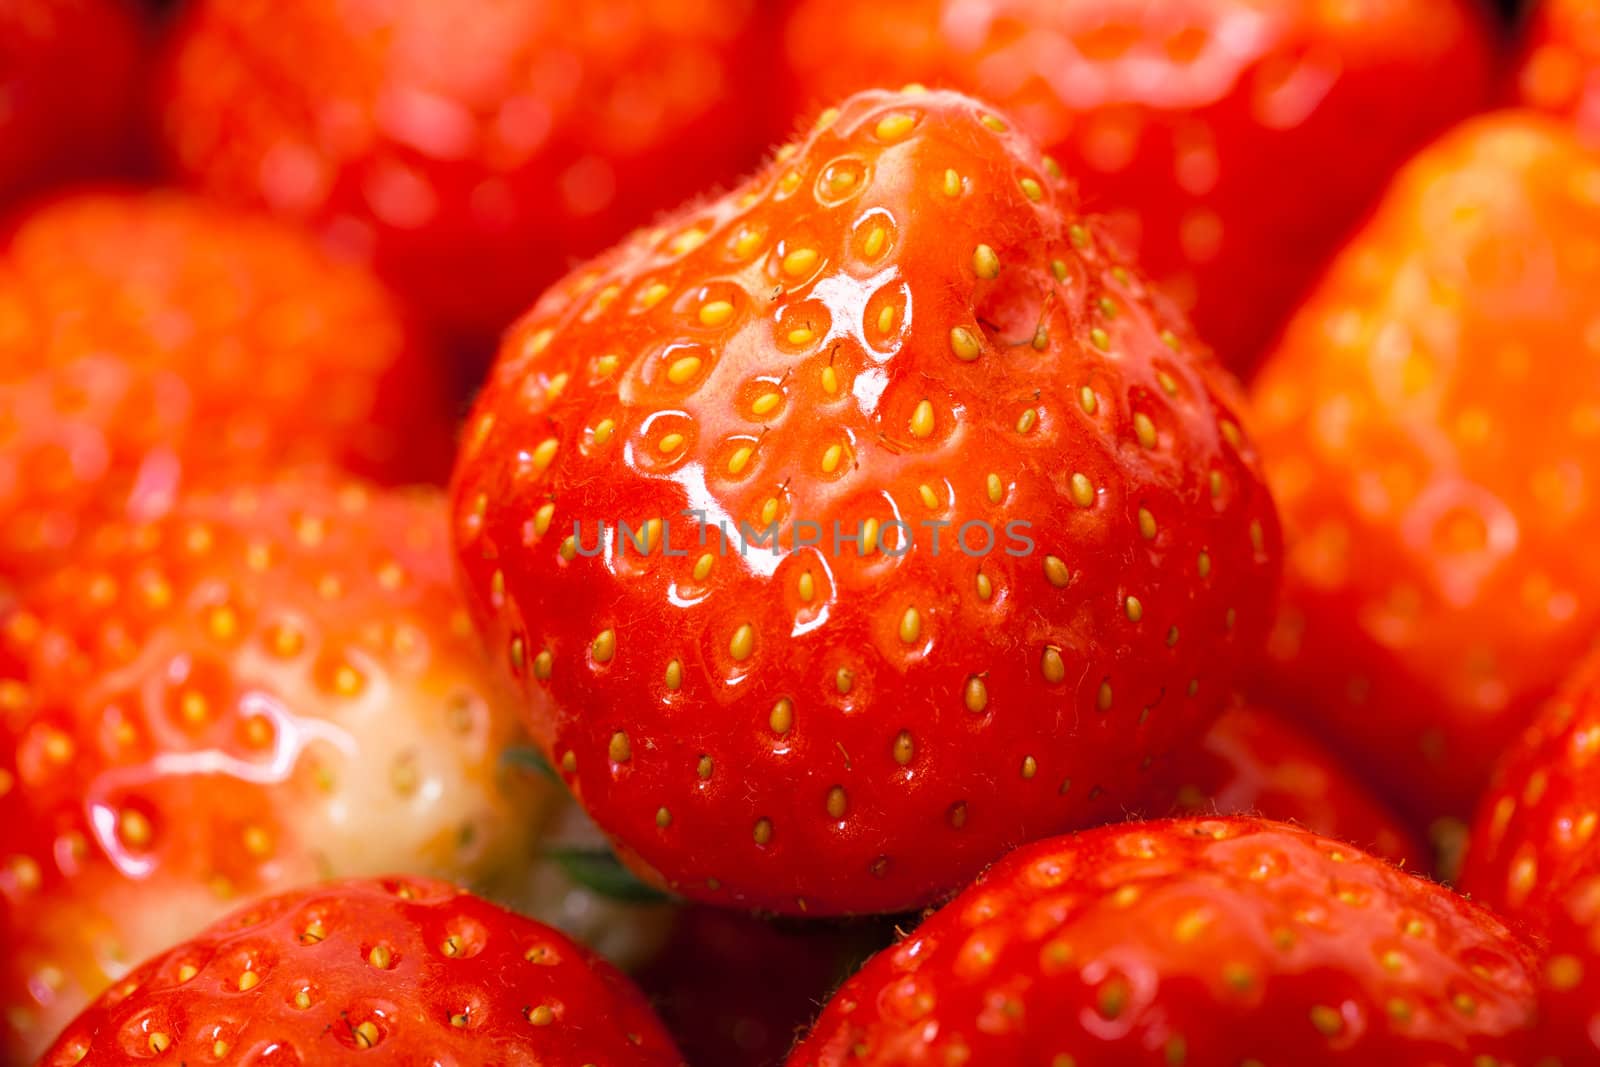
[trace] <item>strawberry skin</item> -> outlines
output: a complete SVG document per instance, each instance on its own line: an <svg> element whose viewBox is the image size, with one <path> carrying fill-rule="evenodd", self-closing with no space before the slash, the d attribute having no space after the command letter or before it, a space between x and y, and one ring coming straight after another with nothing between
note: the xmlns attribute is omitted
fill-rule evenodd
<svg viewBox="0 0 1600 1067"><path fill-rule="evenodd" d="M1600 155L1584 149L1561 123L1526 112L1505 112L1464 124L1409 164L1294 320L1253 386L1254 421L1286 528L1285 606L1270 648L1279 703L1315 712L1307 717L1417 815L1469 815L1495 758L1507 748L1600 628L1600 556L1591 549L1600 500L1588 487L1600 479L1600 301L1595 296L1593 251L1600 243Z"/></svg>
<svg viewBox="0 0 1600 1067"><path fill-rule="evenodd" d="M1337 842L1259 818L1131 823L1034 844L1007 857L898 945L875 956L830 1002L810 1035L788 1060L789 1067L933 1067L944 1064L1115 1067L1328 1067L1390 1065L1413 1067L1530 1067L1537 1059L1533 965L1526 949L1489 913L1444 889Z"/></svg>
<svg viewBox="0 0 1600 1067"><path fill-rule="evenodd" d="M365 270L333 261L305 237L271 222L240 216L174 193L107 193L70 196L23 216L0 253L0 576L36 569L62 557L94 512L159 514L180 482L204 474L327 458L384 479L442 476L438 457L449 452L449 426L429 356L389 296Z"/></svg>
<svg viewBox="0 0 1600 1067"><path fill-rule="evenodd" d="M1294 823L1323 836L1349 842L1381 858L1424 871L1428 850L1396 815L1325 746L1278 715L1248 704L1225 711L1198 744L1175 755L1169 777L1175 787L1174 815L1260 815L1278 821Z"/></svg>
<svg viewBox="0 0 1600 1067"><path fill-rule="evenodd" d="M135 963L251 897L324 876L367 875L397 869L498 887L518 880L547 792L501 771L501 752L519 737L512 703L497 685L458 597L450 570L444 503L435 492L406 494L308 474L266 485L184 496L161 522L100 528L68 566L30 586L0 617L0 820L7 830L0 854L0 1059L38 1049L86 1002Z"/></svg>
<svg viewBox="0 0 1600 1067"><path fill-rule="evenodd" d="M707 902L810 914L906 910L961 884L1011 845L1115 816L1140 797L1150 761L1196 737L1220 709L1241 661L1256 651L1276 580L1277 519L1231 409L1234 387L1079 215L1069 186L1002 117L958 93L873 93L853 97L742 189L674 217L581 269L548 293L510 333L467 427L453 487L457 546L481 629L524 688L532 733L590 813L646 878ZM613 548L595 554L602 523ZM1007 533L1022 522L1031 547Z"/></svg>
<svg viewBox="0 0 1600 1067"><path fill-rule="evenodd" d="M785 38L793 107L813 109L856 89L914 81L972 92L1012 114L1080 184L1084 205L1113 219L1119 237L1146 273L1191 313L1198 333L1236 370L1251 367L1335 247L1405 157L1438 131L1483 104L1491 88L1493 37L1477 0L1097 0L1077 3L1060 0L796 0Z"/></svg>
<svg viewBox="0 0 1600 1067"><path fill-rule="evenodd" d="M9 0L0 7L0 205L56 182L108 174L125 166L134 147L135 109L143 97L145 30L133 0Z"/></svg>
<svg viewBox="0 0 1600 1067"><path fill-rule="evenodd" d="M1594 840L1600 811L1600 778L1596 775L1597 741L1600 737L1600 654L1590 655L1500 764L1491 788L1483 799L1470 841L1461 886L1537 938L1544 951L1542 976L1547 1025L1567 1064L1593 1063L1600 1054L1600 849Z"/></svg>
<svg viewBox="0 0 1600 1067"><path fill-rule="evenodd" d="M750 166L764 145L768 94L754 90L763 65L764 0L589 0L578 6L510 0L301 0L198 0L180 28L162 98L166 146L175 169L189 181L229 201L258 206L313 226L337 242L368 255L410 302L449 330L488 341L568 266L574 253L595 252L659 211Z"/></svg>
<svg viewBox="0 0 1600 1067"><path fill-rule="evenodd" d="M609 964L549 927L509 912L445 883L406 878L335 882L274 896L233 914L139 967L76 1019L40 1062L40 1067L116 1067L146 1060L177 1064L226 1063L305 1067L448 1065L483 1067L685 1067L681 1058L635 987Z"/></svg>
<svg viewBox="0 0 1600 1067"><path fill-rule="evenodd" d="M1590 142L1600 140L1600 9L1589 0L1541 0L1534 8L1525 33L1524 45L1515 80L1515 95L1522 104L1571 118Z"/></svg>

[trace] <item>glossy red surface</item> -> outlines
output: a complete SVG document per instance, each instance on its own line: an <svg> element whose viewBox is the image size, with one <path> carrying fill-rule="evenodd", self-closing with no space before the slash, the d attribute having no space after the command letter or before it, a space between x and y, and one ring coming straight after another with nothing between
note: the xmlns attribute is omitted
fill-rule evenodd
<svg viewBox="0 0 1600 1067"><path fill-rule="evenodd" d="M1506 750L1594 637L1600 622L1600 555L1592 549L1600 518L1600 334L1593 291L1600 235L1600 154L1583 148L1562 123L1530 112L1505 112L1465 123L1403 169L1370 219L1299 313L1254 383L1254 423L1286 530L1285 604L1270 650L1277 704L1308 708L1306 719L1387 785L1395 799L1419 814L1469 816L1496 757Z"/></svg>
<svg viewBox="0 0 1600 1067"><path fill-rule="evenodd" d="M1396 166L1431 136L1487 102L1494 72L1492 26L1475 0L1096 0L1087 3L1058 0L794 0L786 36L791 106L809 114L855 90L917 82L971 93L1000 107L1037 138L1079 185L1085 209L1107 214L1133 259L1192 315L1198 331L1235 370L1249 370L1347 231L1359 220Z"/></svg>
<svg viewBox="0 0 1600 1067"><path fill-rule="evenodd" d="M953 1062L1014 1067L1171 1067L1234 1067L1249 1063L1303 1067L1456 1067L1470 1063L1539 1063L1544 1041L1535 1030L1535 974L1531 956L1491 914L1442 888L1337 842L1280 824L1251 819L1163 821L1112 827L1031 845L1010 855L896 946L879 954L834 997L788 1067L933 1067Z"/></svg>
<svg viewBox="0 0 1600 1067"><path fill-rule="evenodd" d="M274 897L236 913L136 969L73 1023L41 1062L41 1067L117 1067L146 1060L178 1063L227 1062L273 1067L341 1067L356 1062L375 1065L468 1064L507 1067L684 1067L683 1061L638 992L620 973L560 933L439 882L391 878L320 885Z"/></svg>
<svg viewBox="0 0 1600 1067"><path fill-rule="evenodd" d="M516 891L546 793L505 776L501 751L519 740L512 703L496 688L451 579L443 502L436 493L402 494L339 481L305 478L182 498L171 516L157 524L106 526L64 567L0 610L0 1007L0 1063L37 1053L85 1003L146 956L163 949L252 897L325 877L409 871Z"/></svg>
<svg viewBox="0 0 1600 1067"><path fill-rule="evenodd" d="M861 94L744 188L675 218L576 271L513 329L467 427L453 491L459 554L482 630L525 687L531 730L592 815L644 874L696 899L796 914L902 910L936 898L1021 841L1119 816L1147 787L1147 761L1195 738L1216 714L1266 624L1277 564L1277 522L1231 408L1236 389L1080 219L1068 187L1022 135L959 94ZM737 532L740 521L755 531L777 524L782 553ZM1005 533L1011 521L1028 523L1031 547ZM711 529L696 530L687 508L703 510ZM948 523L936 553L930 521ZM816 529L822 544L789 549ZM649 534L624 542L619 523ZM601 523L610 548L594 554Z"/></svg>

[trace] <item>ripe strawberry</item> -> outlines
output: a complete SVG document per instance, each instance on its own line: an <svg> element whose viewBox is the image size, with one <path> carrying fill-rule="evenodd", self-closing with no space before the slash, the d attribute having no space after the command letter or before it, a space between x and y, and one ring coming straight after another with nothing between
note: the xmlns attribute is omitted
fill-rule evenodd
<svg viewBox="0 0 1600 1067"><path fill-rule="evenodd" d="M1317 724L1413 809L1425 814L1470 812L1495 757L1505 749L1600 627L1600 559L1589 545L1600 518L1600 499L1589 488L1600 476L1600 301L1594 286L1595 247L1600 246L1600 155L1583 149L1560 124L1526 113L1505 113L1467 123L1412 162L1297 316L1254 386L1256 424L1289 537L1285 608L1271 648L1285 700L1312 704Z"/></svg>
<svg viewBox="0 0 1600 1067"><path fill-rule="evenodd" d="M251 897L319 877L405 870L479 883L518 879L544 792L500 773L501 751L518 737L510 704L495 684L451 580L443 500L310 476L185 498L159 523L102 528L63 570L30 586L0 620L0 885L0 1060L37 1047L128 966Z"/></svg>
<svg viewBox="0 0 1600 1067"><path fill-rule="evenodd" d="M23 218L0 255L0 575L34 569L63 554L93 511L160 512L180 481L200 473L332 457L373 475L409 477L432 475L449 448L448 426L431 365L387 294L363 270L331 261L302 235L172 193L75 195Z"/></svg>
<svg viewBox="0 0 1600 1067"><path fill-rule="evenodd" d="M1426 870L1427 849L1378 797L1325 747L1282 718L1250 704L1225 711L1198 745L1177 754L1167 775L1176 788L1174 812L1190 815L1258 815L1303 826L1320 835L1352 843L1385 860Z"/></svg>
<svg viewBox="0 0 1600 1067"><path fill-rule="evenodd" d="M142 97L145 40L141 20L131 0L9 0L0 6L0 204L55 182L106 174L127 163L135 133L135 106Z"/></svg>
<svg viewBox="0 0 1600 1067"><path fill-rule="evenodd" d="M198 0L180 34L163 100L166 141L174 164L188 179L217 195L307 222L341 243L367 253L408 299L453 330L491 338L567 267L573 254L591 252L707 185L728 179L752 163L763 145L767 95L754 89L765 68L759 0L592 0L577 6L510 0L312 0L286 5L270 0Z"/></svg>
<svg viewBox="0 0 1600 1067"><path fill-rule="evenodd" d="M789 1067L901 1067L961 1064L1234 1067L1239 1065L1463 1067L1529 1067L1535 1060L1533 965L1526 949L1490 914L1440 887L1331 840L1277 822L1235 818L1121 825L1038 843L1011 854L897 946L878 955L834 996L809 1036L788 1060Z"/></svg>
<svg viewBox="0 0 1600 1067"><path fill-rule="evenodd" d="M861 87L917 81L971 92L1005 108L1053 154L1080 185L1085 207L1112 215L1120 239L1152 278L1192 314L1198 332L1237 370L1251 367L1328 256L1401 161L1430 136L1485 102L1491 85L1492 29L1474 0L1161 0L1098 0L1089 4L1051 0L878 0L797 0L785 36L794 107L817 107Z"/></svg>
<svg viewBox="0 0 1600 1067"><path fill-rule="evenodd" d="M609 964L549 927L504 910L444 883L407 879L334 883L290 892L241 910L141 966L79 1017L41 1061L41 1067L117 1067L138 1060L194 1064L216 1062L327 1067L358 1062L364 1065L473 1064L497 1067L550 1067L600 1063L610 1067L681 1067L683 1061L635 987Z"/></svg>
<svg viewBox="0 0 1600 1067"><path fill-rule="evenodd" d="M1470 843L1461 886L1534 935L1545 949L1542 983L1549 1030L1567 1064L1595 1062L1600 1055L1600 848L1594 836L1600 821L1600 780L1595 773L1600 741L1600 656L1590 656L1500 764L1494 782L1481 805Z"/></svg>
<svg viewBox="0 0 1600 1067"><path fill-rule="evenodd" d="M1571 117L1590 140L1600 138L1600 9L1590 0L1540 0L1526 29L1524 48L1516 78L1516 96L1526 105Z"/></svg>
<svg viewBox="0 0 1600 1067"><path fill-rule="evenodd" d="M1011 845L1117 815L1140 794L1149 761L1192 740L1221 708L1240 661L1256 649L1275 581L1277 523L1249 446L1230 413L1232 382L1186 339L1082 217L1060 173L994 112L959 94L857 95L741 190L680 215L595 261L553 289L512 331L470 422L455 478L456 540L481 627L524 686L534 736L594 818L645 877L696 899L800 914L905 910L960 884Z"/></svg>

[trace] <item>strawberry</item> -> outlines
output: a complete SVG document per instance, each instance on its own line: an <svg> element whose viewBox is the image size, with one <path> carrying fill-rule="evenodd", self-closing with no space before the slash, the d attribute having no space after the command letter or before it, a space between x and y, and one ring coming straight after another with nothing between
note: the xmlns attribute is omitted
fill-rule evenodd
<svg viewBox="0 0 1600 1067"><path fill-rule="evenodd" d="M1594 250L1600 242L1600 155L1583 149L1559 123L1527 113L1502 113L1465 124L1409 164L1294 320L1254 386L1255 422L1289 538L1283 614L1271 647L1276 688L1286 704L1307 705L1310 719L1419 815L1469 814L1495 757L1507 747L1600 627L1600 558L1589 547L1600 516L1600 498L1586 488L1600 478L1600 303L1594 287Z"/></svg>
<svg viewBox="0 0 1600 1067"><path fill-rule="evenodd" d="M1285 719L1254 705L1246 705L1225 711L1198 745L1177 754L1170 777L1175 785L1174 813L1193 815L1257 814L1279 821L1293 822L1321 835L1352 843L1383 859L1417 868L1428 850L1373 792L1324 746Z"/></svg>
<svg viewBox="0 0 1600 1067"><path fill-rule="evenodd" d="M564 1067L598 1063L611 1067L683 1067L683 1061L636 989L610 965L548 926L513 914L443 882L393 878L332 883L286 893L245 908L143 964L80 1016L41 1061L41 1067L117 1067L138 1060L193 1064L217 1062L325 1067L359 1062L364 1065L471 1064L487 1067Z"/></svg>
<svg viewBox="0 0 1600 1067"><path fill-rule="evenodd" d="M31 569L62 556L94 512L152 514L166 507L177 483L196 474L331 457L385 478L432 475L449 447L449 429L431 364L390 298L364 270L334 262L298 233L170 193L80 194L44 207L22 219L0 253L0 576Z"/></svg>
<svg viewBox="0 0 1600 1067"><path fill-rule="evenodd" d="M0 824L8 828L0 859L0 1063L48 1041L82 1005L136 962L250 898L322 876L362 875L397 869L490 885L516 885L544 791L500 773L501 751L518 738L513 712L473 634L451 577L443 502L436 493L408 494L307 474L267 484L183 496L164 520L101 528L67 567L30 585L0 617Z"/></svg>
<svg viewBox="0 0 1600 1067"><path fill-rule="evenodd" d="M1600 139L1600 9L1589 0L1541 0L1534 9L1526 29L1522 55L1515 79L1516 96L1525 105L1571 117L1590 140Z"/></svg>
<svg viewBox="0 0 1600 1067"><path fill-rule="evenodd" d="M1600 815L1600 780L1594 771L1600 730L1600 653L1589 657L1499 765L1494 783L1481 804L1467 854L1461 886L1534 935L1545 948L1542 978L1549 1029L1568 1065L1593 1062L1600 1058L1600 849L1594 837Z"/></svg>
<svg viewBox="0 0 1600 1067"><path fill-rule="evenodd" d="M1533 964L1526 948L1493 916L1447 890L1334 841L1280 823L1248 818L1131 823L1031 845L1008 856L900 944L875 956L830 1002L811 1033L789 1059L789 1067L900 1067L944 1065L1187 1067L1394 1065L1413 1067L1531 1067L1535 1060Z"/></svg>
<svg viewBox="0 0 1600 1067"><path fill-rule="evenodd" d="M411 302L451 331L490 339L579 253L592 252L710 183L728 179L753 162L763 145L767 96L755 88L764 67L762 0L593 0L574 6L511 0L305 0L287 6L272 0L197 0L179 33L162 98L166 146L176 171L212 194L295 218L368 255Z"/></svg>
<svg viewBox="0 0 1600 1067"><path fill-rule="evenodd" d="M707 902L810 914L906 910L959 885L1013 844L1118 815L1147 785L1149 761L1194 739L1221 708L1241 661L1256 650L1274 590L1278 527L1249 444L1230 411L1234 387L1084 220L1060 173L997 113L958 93L857 95L740 190L671 219L584 267L549 292L511 331L467 427L453 487L457 546L480 627L523 687L533 736L600 826L648 881Z"/></svg>
<svg viewBox="0 0 1600 1067"><path fill-rule="evenodd" d="M915 81L972 92L1007 109L1080 182L1085 206L1111 215L1120 238L1150 276L1192 314L1197 330L1236 370L1251 367L1345 232L1357 221L1395 167L1434 133L1483 104L1491 87L1492 28L1475 0L1161 0L1098 0L1089 4L1051 0L878 0L795 0L786 35L791 101L795 107L818 106L858 88Z"/></svg>
<svg viewBox="0 0 1600 1067"><path fill-rule="evenodd" d="M134 112L143 90L145 31L133 0L9 0L0 7L0 204L58 181L103 175L125 166L134 147Z"/></svg>

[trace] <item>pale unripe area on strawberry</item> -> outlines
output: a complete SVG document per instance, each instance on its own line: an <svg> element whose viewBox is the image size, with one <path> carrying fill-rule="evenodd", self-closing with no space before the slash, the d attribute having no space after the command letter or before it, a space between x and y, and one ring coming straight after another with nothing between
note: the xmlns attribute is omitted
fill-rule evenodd
<svg viewBox="0 0 1600 1067"><path fill-rule="evenodd" d="M473 635L449 569L444 503L436 490L384 490L341 476L312 473L188 494L159 522L102 525L69 563L0 604L0 705L9 744L0 753L0 888L3 892L0 1037L7 1058L37 1051L88 1001L145 958L251 898L325 877L380 874L403 868L472 883L513 901L527 888L524 861L552 799L550 786L504 765L502 751L521 742L513 708Z"/></svg>
<svg viewBox="0 0 1600 1067"><path fill-rule="evenodd" d="M1143 800L1150 761L1194 740L1218 712L1266 629L1277 568L1277 520L1235 413L1233 384L1080 213L1060 170L989 106L952 92L869 93L850 98L743 187L672 217L561 281L512 329L467 426L453 486L457 548L477 617L526 694L529 728L562 778L645 878L694 899L802 915L904 910L935 900L1026 839L1111 819ZM822 542L785 552L751 545L738 523L794 548L809 523Z"/></svg>

